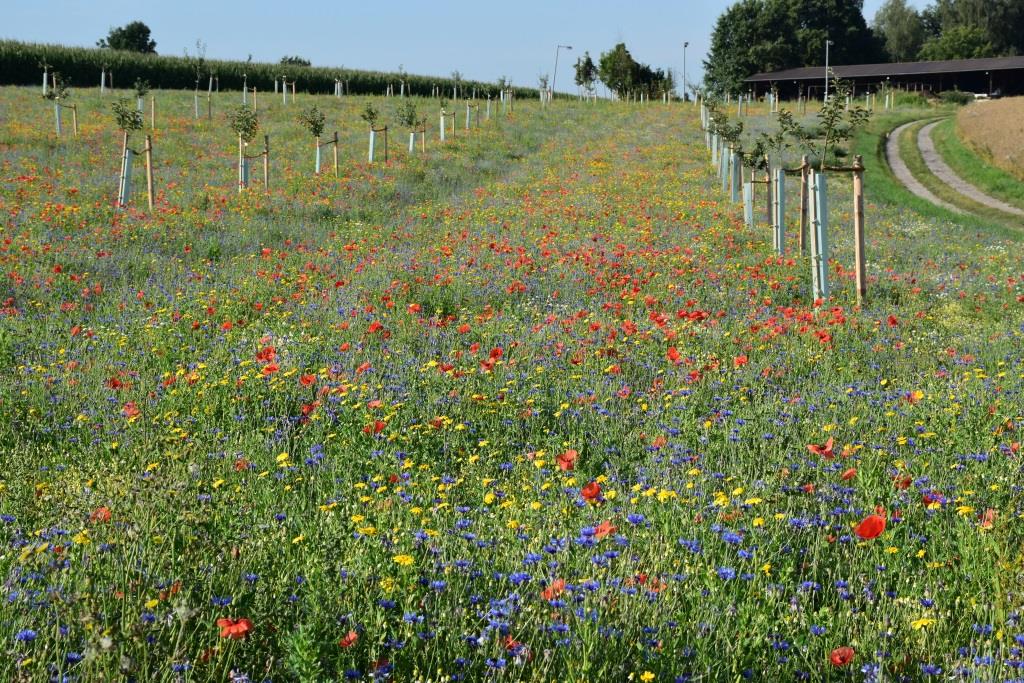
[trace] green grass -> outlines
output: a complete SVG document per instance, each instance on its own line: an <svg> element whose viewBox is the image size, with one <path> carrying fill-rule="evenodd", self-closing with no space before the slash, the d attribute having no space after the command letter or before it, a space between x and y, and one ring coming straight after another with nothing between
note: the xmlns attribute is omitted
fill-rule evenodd
<svg viewBox="0 0 1024 683"><path fill-rule="evenodd" d="M957 133L955 118L949 118L937 125L931 133L937 150L949 166L959 175L984 192L1011 205L1024 209L1024 183L1010 174L986 162L961 140Z"/></svg>
<svg viewBox="0 0 1024 683"><path fill-rule="evenodd" d="M914 110L897 113L876 115L871 118L868 124L858 132L851 145L853 152L862 156L866 167L865 176L865 194L868 201L896 206L906 206L923 216L940 220L958 222L963 218L956 213L927 201L915 195L905 188L893 174L886 158L887 135L902 124L935 114L933 110Z"/></svg>
<svg viewBox="0 0 1024 683"><path fill-rule="evenodd" d="M968 212L957 217L958 222L973 226L980 220L994 226L1000 226L1005 230L1014 230L1019 224L1003 212L976 202L961 194L938 179L926 166L917 143L919 130L935 119L926 119L904 130L899 141L900 154L911 173L923 185L939 198Z"/></svg>
<svg viewBox="0 0 1024 683"><path fill-rule="evenodd" d="M853 292L850 175L830 177L831 298L813 302L807 258L774 255L765 228L748 229L710 169L694 109L675 105L526 105L423 155L396 150L388 163L367 164L363 100L313 99L343 136L340 176L312 174L311 140L295 121L296 108L267 101L259 113L274 153L273 188L239 193L234 186L234 140L223 119L191 121L188 92L161 93L167 116L157 125L157 212L111 206L119 147L106 99L84 90L82 136L55 140L48 107L33 89L2 88L0 97L0 454L0 680L281 681L391 680L398 681L785 681L926 680L922 665L996 681L1017 676L1024 571L1020 396L1024 393L1024 296L1018 244L992 231L935 219L871 195L866 236L868 298L860 307ZM888 524L877 538L854 530L880 508ZM854 652L847 669L829 663L839 646ZM436 117L438 102L418 102Z"/></svg>

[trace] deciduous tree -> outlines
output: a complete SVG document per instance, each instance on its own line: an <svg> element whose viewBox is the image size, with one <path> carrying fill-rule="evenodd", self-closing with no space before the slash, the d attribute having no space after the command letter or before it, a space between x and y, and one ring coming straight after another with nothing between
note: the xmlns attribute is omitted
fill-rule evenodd
<svg viewBox="0 0 1024 683"><path fill-rule="evenodd" d="M97 41L97 47L155 54L156 42L151 39L151 30L146 24L140 21L133 21L121 27L110 29L107 37Z"/></svg>

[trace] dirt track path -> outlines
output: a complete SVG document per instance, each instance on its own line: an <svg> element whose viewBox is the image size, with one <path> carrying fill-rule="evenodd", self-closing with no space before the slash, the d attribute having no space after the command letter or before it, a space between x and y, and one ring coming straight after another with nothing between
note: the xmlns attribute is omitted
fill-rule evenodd
<svg viewBox="0 0 1024 683"><path fill-rule="evenodd" d="M921 152L925 164L928 168L937 178L960 194L982 205L1019 217L1024 217L1024 210L1005 203L986 194L955 173L951 167L945 162L937 151L931 136L932 130L940 121L936 121L923 126L920 130L917 137L917 144Z"/></svg>
<svg viewBox="0 0 1024 683"><path fill-rule="evenodd" d="M889 133L886 143L886 156L891 169L896 178L912 193L932 203L959 214L965 213L961 209L939 198L918 181L912 174L901 157L899 151L899 138L903 131L918 122L912 121L898 127Z"/></svg>

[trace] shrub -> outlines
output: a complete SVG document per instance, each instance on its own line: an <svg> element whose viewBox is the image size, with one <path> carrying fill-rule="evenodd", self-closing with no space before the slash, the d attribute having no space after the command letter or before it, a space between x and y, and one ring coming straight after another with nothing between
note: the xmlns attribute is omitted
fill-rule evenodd
<svg viewBox="0 0 1024 683"><path fill-rule="evenodd" d="M972 93L956 90L944 91L938 94L943 102L959 105L965 105L974 100L974 97Z"/></svg>

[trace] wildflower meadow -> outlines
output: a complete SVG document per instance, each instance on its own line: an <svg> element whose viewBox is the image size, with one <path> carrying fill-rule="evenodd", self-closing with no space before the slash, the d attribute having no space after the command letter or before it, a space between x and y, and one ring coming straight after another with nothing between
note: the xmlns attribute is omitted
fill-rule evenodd
<svg viewBox="0 0 1024 683"><path fill-rule="evenodd" d="M33 87L4 87L0 97L0 679L14 681L1016 681L1024 679L1024 453L1024 271L1019 234L925 217L875 194L887 177L867 162L867 299L856 306L850 193L839 183L831 200L831 296L812 300L810 261L791 246L776 256L767 224L748 226L711 167L698 112L691 104L516 100L512 108L481 101L467 130L464 103L454 103L454 133L438 141L438 100L415 98L428 138L408 150L396 99L303 95L288 103L260 92L255 150L269 136L269 189L254 159L248 189L238 192L239 137L226 118L241 94L217 92L196 118L192 91L158 91L154 128L148 102L130 148L152 135L155 198L149 212L138 157L127 207L117 207L122 138L110 108L118 93L73 89L81 131L55 134L53 106ZM314 173L314 138L296 117L314 103L324 115L323 140L339 131L339 176L327 161ZM371 101L392 134L387 160L368 161L366 106Z"/></svg>

